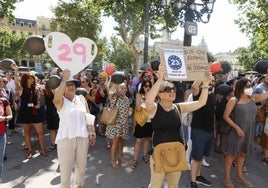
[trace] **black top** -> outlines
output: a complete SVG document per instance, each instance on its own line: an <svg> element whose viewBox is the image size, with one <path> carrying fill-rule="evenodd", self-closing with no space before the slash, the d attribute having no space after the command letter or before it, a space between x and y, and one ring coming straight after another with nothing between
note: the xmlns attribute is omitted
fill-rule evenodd
<svg viewBox="0 0 268 188"><path fill-rule="evenodd" d="M160 104L158 104L157 109L155 116L151 119L153 132L153 145L154 147L159 144L161 143L168 142L172 142L177 141L182 142L181 135L180 137L180 132L181 122L177 111L174 107L174 109L170 111L165 111Z"/></svg>
<svg viewBox="0 0 268 188"><path fill-rule="evenodd" d="M193 112L193 115L191 125L192 128L200 129L207 132L213 132L214 130L214 118L215 112L216 98L214 93L212 93L208 95L208 99L207 100L206 105L205 105L199 109ZM193 96L193 101L194 101L198 100L201 93L201 90L197 96Z"/></svg>
<svg viewBox="0 0 268 188"><path fill-rule="evenodd" d="M20 97L20 105L18 114L17 123L39 123L45 120L41 110L43 109L41 108L37 109L33 107L37 105L37 94L35 90L33 89L27 88L29 89L23 89L22 93Z"/></svg>

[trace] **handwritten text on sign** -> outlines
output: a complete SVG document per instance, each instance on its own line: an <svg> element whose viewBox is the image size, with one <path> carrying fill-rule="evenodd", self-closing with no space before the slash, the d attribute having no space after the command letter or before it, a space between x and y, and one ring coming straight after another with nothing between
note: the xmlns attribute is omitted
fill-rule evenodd
<svg viewBox="0 0 268 188"><path fill-rule="evenodd" d="M166 79L171 80L201 80L207 76L208 70L209 65L207 59L207 52L203 48L195 47L187 47L167 46L163 46L162 48L161 46L160 56L162 63L163 61L165 62L165 66L167 70L167 74ZM172 64L182 64L176 68L178 69L173 68L177 66L171 66L169 62L176 62Z"/></svg>
<svg viewBox="0 0 268 188"><path fill-rule="evenodd" d="M78 73L90 64L91 64L97 54L97 47L94 41L91 40L87 38L80 38L76 39L73 43L71 40L68 36L63 33L57 32L53 32L49 34L48 34L46 38L44 39L45 43L45 46L46 50L55 63L63 70L68 68L71 72L71 76L72 76Z"/></svg>

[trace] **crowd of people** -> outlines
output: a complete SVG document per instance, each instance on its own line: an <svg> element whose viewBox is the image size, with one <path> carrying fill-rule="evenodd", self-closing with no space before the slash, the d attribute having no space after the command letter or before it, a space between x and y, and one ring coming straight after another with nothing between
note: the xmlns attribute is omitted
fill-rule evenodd
<svg viewBox="0 0 268 188"><path fill-rule="evenodd" d="M119 168L119 162L127 166L123 150L125 141L131 136L135 137L133 158L129 165L134 171L139 162L139 154L142 150L142 161L151 168L150 188L161 188L165 175L167 178L169 187L178 187L181 171L169 173L154 173L154 160L151 155L153 148L162 143L177 141L188 145L186 159L189 163L189 168L191 175L189 186L195 188L200 184L210 186L214 183L202 176L202 165L209 166L204 159L208 159L212 151L223 153L224 160L224 173L223 183L226 188L235 188L230 175L231 166L237 167L237 175L235 181L247 187L253 187L252 183L243 176L243 172L246 168L245 160L247 155L251 154L256 140L260 141L263 157L262 161L268 165L268 136L262 131L266 123L255 120L256 113L262 105L267 105L268 92L268 75L263 75L249 79L244 76L228 79L223 75L217 75L208 74L207 78L190 82L175 81L171 82L163 80L166 73L165 67L161 63L157 72L151 69L143 70L138 77L126 73L124 83L113 83L109 77L104 77L89 70L85 70L70 78L70 70L64 70L60 73L61 79L58 89L52 89L49 82L50 73L41 78L29 73L20 73L16 64L11 64L12 70L2 70L0 81L0 178L2 182L2 172L4 168L5 147L8 142L6 133L16 134L15 126L22 126L24 141L20 148L27 151L26 158L30 160L34 154L31 141L33 136L32 131L33 126L38 138L40 149L40 154L45 157L52 151L57 150L61 175L61 187L70 187L70 178L73 166L75 166L75 183L78 188L83 186L86 170L88 147L95 144L96 136L106 136L107 148L111 153L110 166L115 170ZM118 112L115 123L106 125L100 121L103 109L106 104L118 107ZM147 118L144 124L139 124L132 118L135 111L140 111L145 108L147 112ZM87 125L85 115L88 111L96 117L94 125ZM45 130L49 130L50 140L50 146L45 145ZM190 121L181 123L183 114L191 114ZM180 126L183 126L185 138L181 137ZM85 93L79 96L77 91L82 88ZM133 126L133 131L129 129Z"/></svg>

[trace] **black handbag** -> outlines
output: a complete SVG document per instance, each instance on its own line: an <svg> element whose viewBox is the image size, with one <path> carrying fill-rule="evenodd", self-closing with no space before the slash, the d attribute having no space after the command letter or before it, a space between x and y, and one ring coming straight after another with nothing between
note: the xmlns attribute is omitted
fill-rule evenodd
<svg viewBox="0 0 268 188"><path fill-rule="evenodd" d="M100 111L98 106L94 103L93 102L89 102L89 109L90 113L96 116L99 112Z"/></svg>

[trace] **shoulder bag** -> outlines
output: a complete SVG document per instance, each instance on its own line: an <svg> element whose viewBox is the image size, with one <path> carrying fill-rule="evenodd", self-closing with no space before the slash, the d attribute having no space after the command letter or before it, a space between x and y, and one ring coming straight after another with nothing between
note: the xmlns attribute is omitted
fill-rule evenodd
<svg viewBox="0 0 268 188"><path fill-rule="evenodd" d="M100 122L106 125L114 125L116 123L116 119L118 112L118 107L116 105L118 97L116 97L115 105L111 106L111 105L110 101L107 107L106 105L103 109L103 111L101 117Z"/></svg>
<svg viewBox="0 0 268 188"><path fill-rule="evenodd" d="M153 154L152 158L153 156L154 163L153 168L155 173L166 173L180 171L184 171L189 169L186 160L185 147L186 149L185 145L180 142L176 141L177 142L169 142L158 144L155 148L154 146ZM183 143L185 143L184 138L184 136L183 127L181 123L181 131ZM174 105L175 108L179 115L179 116L181 120L180 113L176 105Z"/></svg>

